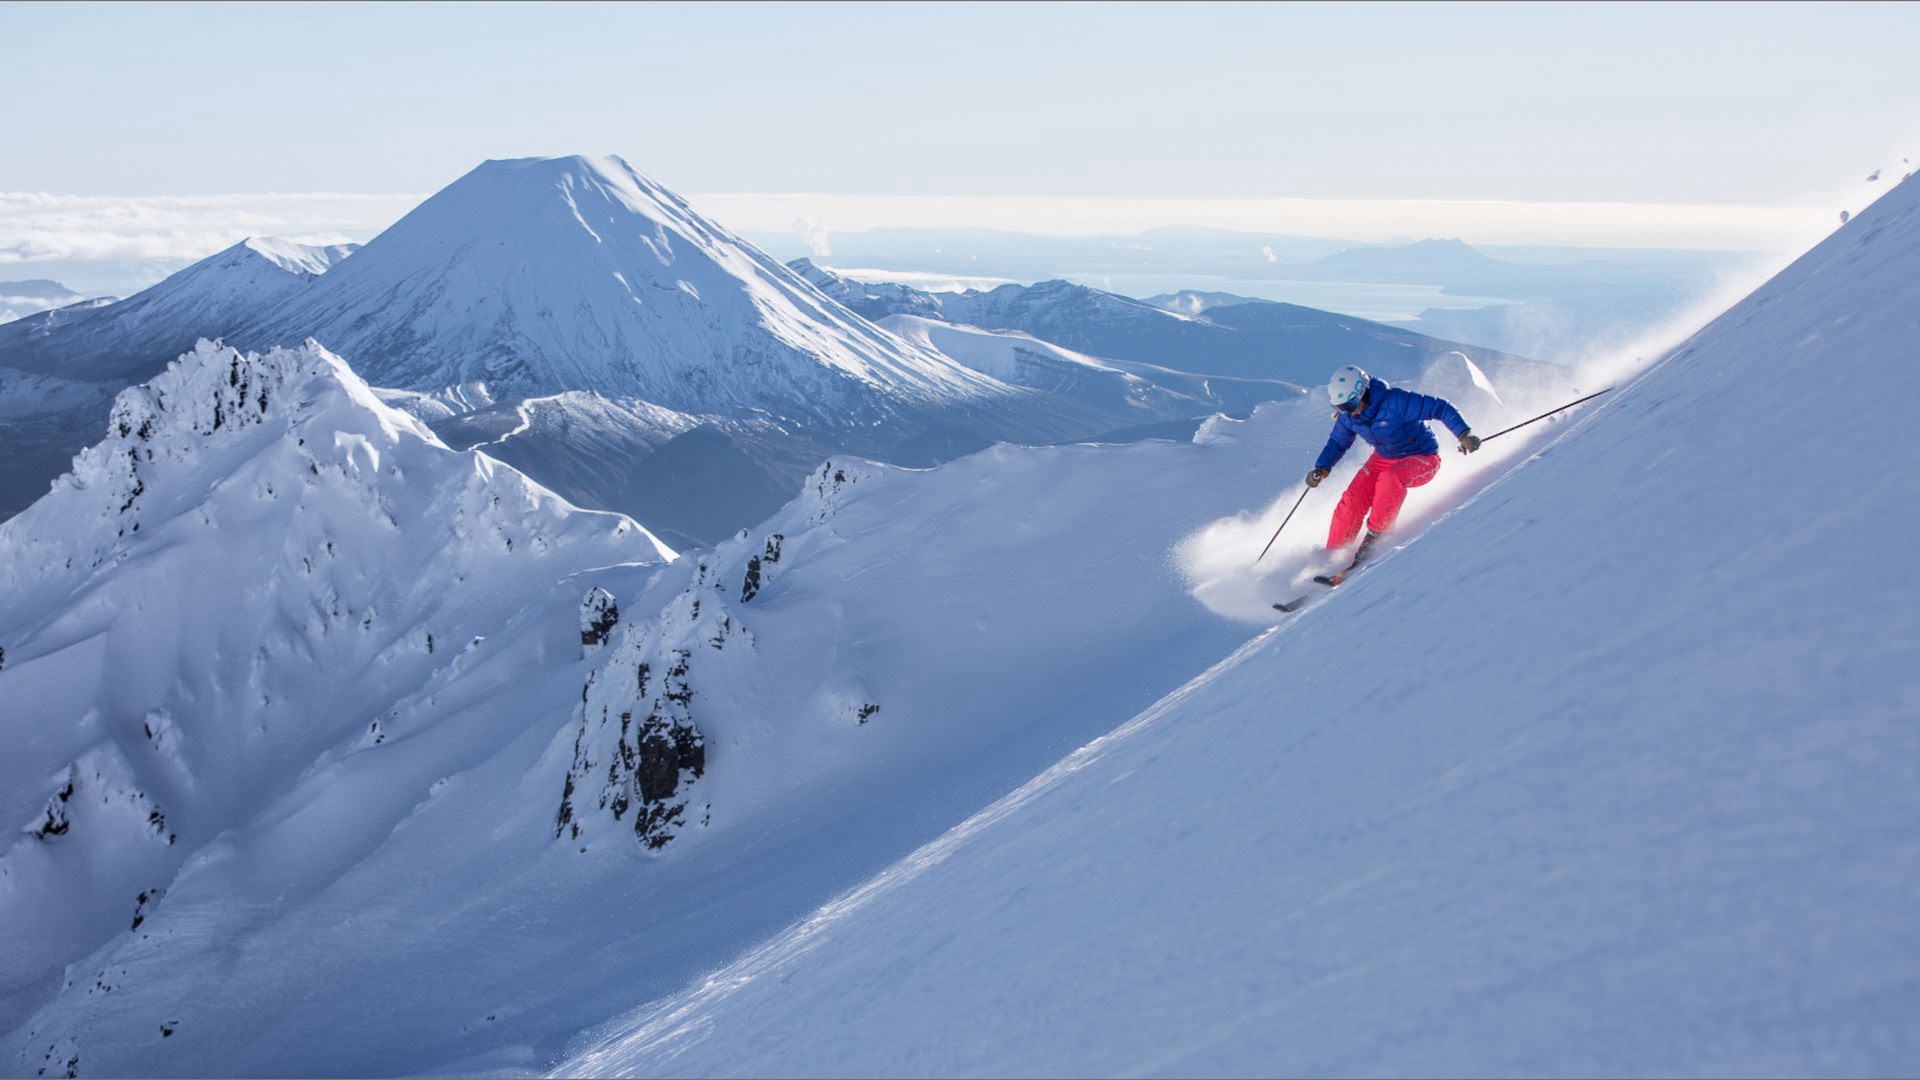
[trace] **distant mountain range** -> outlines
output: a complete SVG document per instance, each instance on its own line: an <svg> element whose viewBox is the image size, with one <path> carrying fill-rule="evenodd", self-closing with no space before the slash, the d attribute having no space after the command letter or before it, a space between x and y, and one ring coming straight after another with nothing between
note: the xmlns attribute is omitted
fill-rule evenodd
<svg viewBox="0 0 1920 1080"><path fill-rule="evenodd" d="M1593 340L1615 341L1652 330L1739 280L1756 280L1784 258L1764 253L1469 244L1459 239L1407 239L1375 244L1220 229L1166 228L1124 237L1059 237L980 230L887 229L829 234L824 245L792 235L755 234L770 251L811 258L853 276L956 290L1063 279L1140 299L1186 291L1285 301L1380 321L1425 334L1542 358L1559 358Z"/></svg>
<svg viewBox="0 0 1920 1080"><path fill-rule="evenodd" d="M896 285L876 286L850 281L804 258L789 265L850 307L873 319L903 313L996 330L1015 330L1092 356L1151 364L1190 374L1286 382L1299 386L1318 386L1335 367L1354 362L1392 378L1407 378L1451 352L1469 352L1484 365L1530 364L1526 358L1423 335L1391 326L1296 305L1264 301L1222 305L1202 303L1201 313L1186 312L1060 280L954 293L927 293Z"/></svg>

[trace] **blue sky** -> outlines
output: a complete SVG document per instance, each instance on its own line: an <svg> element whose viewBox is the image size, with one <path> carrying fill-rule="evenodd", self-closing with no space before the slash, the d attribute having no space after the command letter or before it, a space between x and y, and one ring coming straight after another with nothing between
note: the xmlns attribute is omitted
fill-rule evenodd
<svg viewBox="0 0 1920 1080"><path fill-rule="evenodd" d="M11 105L0 192L106 196L301 192L426 194L488 157L611 151L694 197L729 195L739 228L793 220L795 205L744 198L781 192L840 197L837 227L862 227L862 196L910 216L914 198L942 197L961 219L1003 196L1030 197L1043 225L1048 199L1166 200L1166 212L1216 199L1504 201L1826 209L1840 185L1920 149L1920 5L621 5L117 5L0 3L0 98Z"/></svg>

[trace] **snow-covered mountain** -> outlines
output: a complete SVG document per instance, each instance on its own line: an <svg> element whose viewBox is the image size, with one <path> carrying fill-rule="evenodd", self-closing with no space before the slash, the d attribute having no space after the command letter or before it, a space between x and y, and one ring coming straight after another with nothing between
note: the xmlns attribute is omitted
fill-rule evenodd
<svg viewBox="0 0 1920 1080"><path fill-rule="evenodd" d="M1143 302L1179 314L1192 316L1204 314L1208 309L1247 303L1268 302L1227 292L1195 290L1181 290L1177 292L1147 297Z"/></svg>
<svg viewBox="0 0 1920 1080"><path fill-rule="evenodd" d="M1430 337L1367 320L1284 303L1257 302L1186 312L1060 280L954 293L925 293L899 286L878 287L852 281L803 259L791 264L844 303L871 318L908 314L990 329L1019 331L1071 350L1108 359L1144 363L1185 373L1289 383L1299 386L1319 385L1330 371L1345 363L1357 363L1390 379L1414 377L1435 360L1452 352L1467 352L1489 370L1521 370L1533 364L1525 358Z"/></svg>
<svg viewBox="0 0 1920 1080"><path fill-rule="evenodd" d="M155 374L203 338L231 337L262 313L300 294L355 250L355 245L311 246L273 238L251 238L197 262L126 300L78 313L48 312L0 326L0 367L85 382L140 381Z"/></svg>
<svg viewBox="0 0 1920 1080"><path fill-rule="evenodd" d="M925 347L1000 382L1042 391L1103 408L1116 417L1135 409L1142 422L1186 415L1198 419L1211 401L1189 384L1176 393L1126 369L1135 366L1103 361L1018 332L990 330L905 314L883 317L878 324L895 335ZM1266 400L1288 397L1291 386L1273 386Z"/></svg>
<svg viewBox="0 0 1920 1080"><path fill-rule="evenodd" d="M129 385L154 376L201 338L228 334L264 309L296 295L354 249L352 245L316 247L269 238L252 238L200 261L125 301L94 300L42 312L0 326L0 521L46 493L48 482L68 469L73 455L97 439L101 421L116 394Z"/></svg>
<svg viewBox="0 0 1920 1080"><path fill-rule="evenodd" d="M198 918L212 918L226 949L296 909L414 812L472 769L534 731L561 725L584 677L577 610L592 582L619 588L655 573L672 554L627 517L579 510L484 454L453 452L413 418L385 406L335 357L314 345L251 356L204 342L154 380L119 394L105 439L83 452L53 491L0 527L0 735L0 816L17 830L0 848L0 1027L8 1030L8 1072L60 1075L99 1067L70 1045L78 1031L55 1021L23 1021L34 1009L95 1002L122 1035L171 1039L189 994L153 1017L120 1011L130 973L193 952ZM174 904L202 915L173 924L160 915Z"/></svg>
<svg viewBox="0 0 1920 1080"><path fill-rule="evenodd" d="M1900 1074L1920 1060L1920 923L1912 900L1920 869L1920 728L1914 725L1920 581L1907 570L1916 502L1910 475L1862 486L1790 434L1807 425L1803 390L1841 369L1884 396L1914 388L1905 345L1920 333L1920 186L1909 180L1755 293L1569 424L1539 452L1509 456L1463 503L1355 578L956 828L793 924L788 932L644 1008L556 1070L561 1075L837 1074ZM1282 497L1259 520L1223 519L1182 545L1191 565L1240 566L1293 499ZM1899 461L1906 445L1899 424L1850 426L1847 459Z"/></svg>
<svg viewBox="0 0 1920 1080"><path fill-rule="evenodd" d="M274 310L238 336L259 343L309 334L352 360L374 385L454 395L478 403L572 391L643 400L682 412L725 415L766 412L836 424L864 423L901 405L951 402L993 393L998 387L884 334L827 299L784 267L691 210L683 200L616 157L489 160L435 195L380 235L313 294Z"/></svg>
<svg viewBox="0 0 1920 1080"><path fill-rule="evenodd" d="M877 320L889 315L902 314L939 318L939 301L935 295L900 283L886 282L861 282L818 265L808 258L799 258L786 264L799 276L852 310Z"/></svg>

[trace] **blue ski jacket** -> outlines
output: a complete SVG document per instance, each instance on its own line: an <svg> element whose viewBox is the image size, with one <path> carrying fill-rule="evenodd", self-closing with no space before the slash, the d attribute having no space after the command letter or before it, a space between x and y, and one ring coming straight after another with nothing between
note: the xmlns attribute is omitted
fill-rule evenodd
<svg viewBox="0 0 1920 1080"><path fill-rule="evenodd" d="M1327 443L1316 462L1316 467L1331 470L1351 446L1356 436L1368 443L1382 458L1395 459L1413 455L1438 453L1438 443L1425 423L1436 420L1442 422L1456 437L1467 432L1469 427L1453 404L1444 399L1392 387L1382 379L1374 378L1371 382L1367 407L1354 414L1336 413L1334 427Z"/></svg>

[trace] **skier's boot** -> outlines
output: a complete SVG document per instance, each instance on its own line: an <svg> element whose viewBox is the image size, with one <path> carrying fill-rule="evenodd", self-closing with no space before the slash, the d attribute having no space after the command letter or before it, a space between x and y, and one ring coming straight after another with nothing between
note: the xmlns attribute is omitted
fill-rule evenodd
<svg viewBox="0 0 1920 1080"><path fill-rule="evenodd" d="M1368 529L1351 562L1345 573L1350 573L1371 555L1376 544L1386 534Z"/></svg>
<svg viewBox="0 0 1920 1080"><path fill-rule="evenodd" d="M1316 582L1330 587L1339 585L1357 569L1372 553L1375 546L1385 534L1369 529L1356 551L1351 561L1343 571L1328 575L1319 575L1314 578Z"/></svg>

